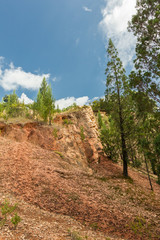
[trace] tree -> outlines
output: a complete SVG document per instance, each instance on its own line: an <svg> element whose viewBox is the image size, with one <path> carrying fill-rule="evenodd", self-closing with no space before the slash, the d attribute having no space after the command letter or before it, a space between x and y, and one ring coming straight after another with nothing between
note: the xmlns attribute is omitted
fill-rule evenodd
<svg viewBox="0 0 160 240"><path fill-rule="evenodd" d="M132 31L137 38L136 51L135 67L138 72L132 72L131 76L131 80L133 87L138 87L138 89L144 92L147 92L148 95L153 98L160 103L160 88L157 80L160 78L160 20L160 4L159 0L138 0L136 5L137 13L132 16L132 20L129 23L128 31Z"/></svg>
<svg viewBox="0 0 160 240"><path fill-rule="evenodd" d="M121 155L121 150L120 152L121 147L120 142L121 142L120 135L117 131L116 125L114 119L113 121L111 115L110 118L109 116L106 123L103 118L102 122L102 125L100 131L100 138L103 148L103 150L109 159L110 159L114 162L117 162Z"/></svg>
<svg viewBox="0 0 160 240"><path fill-rule="evenodd" d="M38 92L36 106L36 108L40 116L43 118L44 122L48 122L47 121L49 117L49 122L51 125L51 120L52 116L55 106L55 101L52 95L52 91L51 86L48 85L45 78L44 78L41 84L41 86Z"/></svg>
<svg viewBox="0 0 160 240"><path fill-rule="evenodd" d="M124 69L121 61L119 57L118 58L118 53L111 39L110 38L108 48L107 50L109 59L105 73L107 77L106 82L105 100L109 103L110 107L111 116L115 121L117 129L118 130L120 134L121 144L121 148L123 164L123 175L128 178L128 157L126 144L125 127L125 96L127 96L128 92L128 84Z"/></svg>
<svg viewBox="0 0 160 240"><path fill-rule="evenodd" d="M4 99L3 97L4 107L9 118L10 117L17 117L24 114L25 110L25 108L24 104L20 104L19 99L18 101L18 97L15 91L15 90L9 95L5 95Z"/></svg>
<svg viewBox="0 0 160 240"><path fill-rule="evenodd" d="M156 163L157 167L156 165L157 169L156 168L157 171L156 172L158 177L158 181L157 181L159 185L160 183L160 133L159 133L154 140L154 145L157 158L157 165Z"/></svg>

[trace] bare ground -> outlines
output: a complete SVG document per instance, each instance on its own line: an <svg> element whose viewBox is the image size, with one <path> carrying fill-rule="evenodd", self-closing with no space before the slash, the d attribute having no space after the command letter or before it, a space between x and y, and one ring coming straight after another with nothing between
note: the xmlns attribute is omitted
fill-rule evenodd
<svg viewBox="0 0 160 240"><path fill-rule="evenodd" d="M19 206L18 212L22 219L16 230L11 229L9 222L1 231L1 239L57 239L61 240L66 239L74 239L72 234L76 233L84 239L95 240L116 239L137 240L160 239L160 186L153 181L154 192L151 191L149 185L146 175L141 174L133 169L129 169L129 174L131 178L125 180L122 176L122 166L113 163L106 158L102 156L99 164L95 163L90 163L91 172L80 166L72 164L65 157L65 152L63 157L54 151L49 150L27 141L19 142L4 136L0 139L0 199L1 203L7 198L13 203L18 202Z"/></svg>

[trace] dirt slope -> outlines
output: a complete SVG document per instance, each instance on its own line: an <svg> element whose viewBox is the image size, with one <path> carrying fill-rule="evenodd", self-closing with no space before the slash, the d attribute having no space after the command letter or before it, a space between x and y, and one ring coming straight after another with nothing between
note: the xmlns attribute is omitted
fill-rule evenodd
<svg viewBox="0 0 160 240"><path fill-rule="evenodd" d="M3 123L0 124L1 133L0 142L0 178L1 200L9 195L9 199L15 201L15 196L20 205L20 210L23 220L16 231L8 230L7 225L2 231L2 235L5 239L11 239L11 235L7 238L7 234L13 234L12 239L46 239L73 239L68 233L69 228L79 231L84 240L86 235L90 239L106 239L108 235L115 239L160 239L160 188L154 181L154 193L150 192L148 181L145 175L141 175L137 172L133 170L128 171L133 180L122 178L122 166L114 164L102 155L101 145L99 141L96 123L91 109L87 108L73 113L61 114L55 118L55 123L51 126L45 126L37 123L19 124L13 124L7 125Z"/></svg>

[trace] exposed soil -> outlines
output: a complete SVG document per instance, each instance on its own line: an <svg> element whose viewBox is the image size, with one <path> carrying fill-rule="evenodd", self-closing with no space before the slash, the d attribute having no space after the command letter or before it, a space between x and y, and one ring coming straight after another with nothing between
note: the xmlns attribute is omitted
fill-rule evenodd
<svg viewBox="0 0 160 240"><path fill-rule="evenodd" d="M2 230L0 239L73 239L72 234L68 232L68 229L82 236L82 239L90 239L105 240L108 236L112 239L140 240L141 239L160 239L160 186L153 180L154 194L150 189L148 181L146 176L133 169L129 169L129 174L131 178L125 180L122 176L122 166L115 164L109 160L99 152L99 162L93 160L93 152L91 160L87 164L85 156L79 161L73 162L72 155L70 160L69 155L65 156L65 151L61 148L54 148L59 145L57 136L53 136L53 126L49 127L32 123L24 126L20 125L6 125L1 123L0 152L0 198L1 204L6 197L12 202L19 202L19 215L23 219L16 230L9 229L7 224ZM92 144L90 141L90 148L85 148L85 143L82 139L79 148L86 157L85 149L92 149ZM62 127L64 132L73 130L74 125ZM84 158L84 163L80 163Z"/></svg>

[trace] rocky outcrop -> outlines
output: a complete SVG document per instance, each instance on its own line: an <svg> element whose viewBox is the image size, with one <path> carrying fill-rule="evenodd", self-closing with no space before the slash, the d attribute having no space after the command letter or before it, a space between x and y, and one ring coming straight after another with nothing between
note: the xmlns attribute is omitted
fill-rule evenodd
<svg viewBox="0 0 160 240"><path fill-rule="evenodd" d="M58 114L54 119L52 125L50 126L43 125L42 123L34 122L23 124L10 124L0 123L1 135L19 142L23 142L28 141L33 144L37 145L45 149L53 151L59 155L68 162L72 164L78 165L80 167L86 168L90 162L98 162L100 157L100 153L102 150L102 146L99 139L98 133L98 129L94 114L91 107L84 107L77 110L70 112Z"/></svg>
<svg viewBox="0 0 160 240"><path fill-rule="evenodd" d="M82 110L72 112L70 113L63 113L57 116L54 120L54 121L57 125L57 127L63 125L63 127L59 129L58 134L57 134L59 139L56 143L56 148L58 148L64 152L66 153L66 155L69 159L73 159L79 164L83 162L84 163L92 162L93 161L98 162L99 160L99 153L102 149L102 146L99 139L97 123L96 122L95 117L91 108L92 107L87 107L85 108L80 109Z"/></svg>

